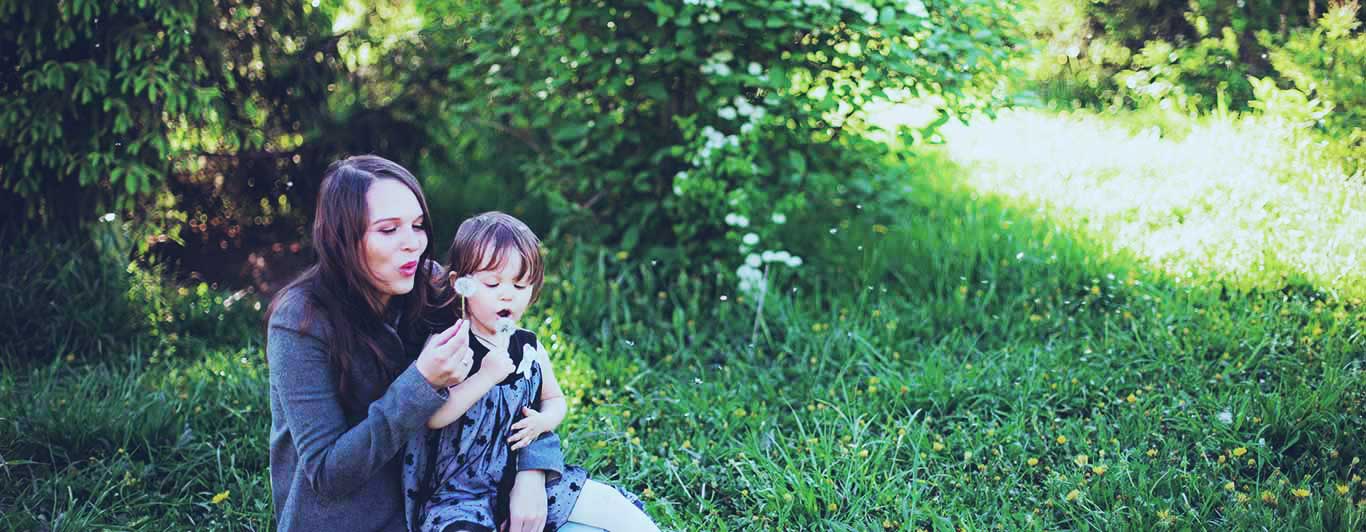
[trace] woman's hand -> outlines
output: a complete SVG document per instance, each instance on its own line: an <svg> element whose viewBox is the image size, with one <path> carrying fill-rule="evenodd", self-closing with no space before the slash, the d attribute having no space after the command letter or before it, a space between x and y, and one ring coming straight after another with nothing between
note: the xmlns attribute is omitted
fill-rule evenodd
<svg viewBox="0 0 1366 532"><path fill-rule="evenodd" d="M509 521L503 524L502 530L506 532L542 532L545 527L547 515L547 495L545 485L545 472L538 470L528 470L519 472L516 477L510 494L509 509Z"/></svg>
<svg viewBox="0 0 1366 532"><path fill-rule="evenodd" d="M468 376L473 360L473 353L468 344L468 321L458 320L453 326L429 338L415 363L418 370L429 384L438 389L461 383Z"/></svg>
<svg viewBox="0 0 1366 532"><path fill-rule="evenodd" d="M553 430L558 422L553 416L539 412L528 407L523 407L522 412L525 417L510 427L516 431L507 441L514 451L525 447L537 439L541 434Z"/></svg>

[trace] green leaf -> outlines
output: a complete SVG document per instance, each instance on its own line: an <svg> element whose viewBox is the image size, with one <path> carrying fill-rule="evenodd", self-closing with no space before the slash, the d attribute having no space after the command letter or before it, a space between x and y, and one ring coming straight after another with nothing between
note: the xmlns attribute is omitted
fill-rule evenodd
<svg viewBox="0 0 1366 532"><path fill-rule="evenodd" d="M807 167L807 162L805 157L798 151L794 150L790 150L787 154L789 164L797 174L805 174Z"/></svg>
<svg viewBox="0 0 1366 532"><path fill-rule="evenodd" d="M658 25L661 26L676 16L676 11L671 3L658 0L654 0L650 5L650 9L658 15Z"/></svg>
<svg viewBox="0 0 1366 532"><path fill-rule="evenodd" d="M583 138L586 134L589 128L586 124L578 123L556 128L552 134L552 138L558 142L566 142Z"/></svg>

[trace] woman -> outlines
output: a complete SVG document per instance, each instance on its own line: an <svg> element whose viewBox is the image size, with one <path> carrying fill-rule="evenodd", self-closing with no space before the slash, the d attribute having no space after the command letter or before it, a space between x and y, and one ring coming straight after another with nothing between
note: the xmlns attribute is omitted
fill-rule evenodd
<svg viewBox="0 0 1366 532"><path fill-rule="evenodd" d="M323 177L312 232L318 262L276 295L266 315L271 410L270 459L275 514L280 531L355 530L407 531L408 527L402 483L402 452L406 441L425 430L425 423L443 403L447 388L468 373L473 357L460 321L422 345L411 339L420 337L419 317L429 286L428 208L416 179L405 168L377 156L357 156L333 163ZM510 504L512 519L518 522L544 520L545 492L523 488Z"/></svg>

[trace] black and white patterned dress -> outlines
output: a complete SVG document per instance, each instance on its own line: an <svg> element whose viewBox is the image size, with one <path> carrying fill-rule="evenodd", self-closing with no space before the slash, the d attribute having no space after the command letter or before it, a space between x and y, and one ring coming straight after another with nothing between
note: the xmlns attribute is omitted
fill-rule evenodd
<svg viewBox="0 0 1366 532"><path fill-rule="evenodd" d="M438 431L430 431L418 450L410 448L405 464L405 488L417 513L414 528L423 532L445 532L449 530L490 531L508 518L509 493L517 471L538 469L546 471L547 505L546 530L556 530L566 522L587 479L586 470L576 466L565 466L558 436L552 432L545 433L529 445L513 452L506 440L512 433L511 426L523 418L523 406L539 410L543 374L540 362L540 347L534 333L518 329L509 340L508 354L520 372L514 372L478 400L461 418ZM475 355L471 375L478 370L490 348L471 333L469 344ZM529 356L529 364L522 363Z"/></svg>

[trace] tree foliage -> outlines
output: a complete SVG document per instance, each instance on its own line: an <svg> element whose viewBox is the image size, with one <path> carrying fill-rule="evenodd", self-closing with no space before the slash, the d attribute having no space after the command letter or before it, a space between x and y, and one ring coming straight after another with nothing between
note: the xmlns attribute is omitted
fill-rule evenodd
<svg viewBox="0 0 1366 532"><path fill-rule="evenodd" d="M1026 16L1028 32L1044 49L1032 66L1033 77L1042 81L1049 97L1086 104L1131 106L1162 102L1185 109L1213 109L1221 103L1235 109L1246 109L1255 96L1247 77L1277 76L1269 55L1298 30L1309 27L1340 0L1297 2L1274 0L1191 0L1187 2L1096 0L1040 0L1034 3L1033 16Z"/></svg>
<svg viewBox="0 0 1366 532"><path fill-rule="evenodd" d="M428 3L423 14L433 22L427 44L448 61L447 74L459 96L445 106L445 115L474 132L502 136L518 164L531 192L544 198L563 226L631 252L660 253L666 247L676 257L715 258L781 248L779 221L815 207L851 207L885 187L878 183L880 146L859 135L870 130L865 110L879 99L938 95L943 115L964 115L994 105L990 92L1011 45L1010 17L998 3L973 0L951 2L828 0L720 2L716 0L580 2L537 1Z"/></svg>
<svg viewBox="0 0 1366 532"><path fill-rule="evenodd" d="M880 190L882 145L867 140L866 109L881 98L933 97L944 120L994 107L1002 93L992 92L1012 42L1010 14L1001 3L979 0L621 1L597 2L459 0L402 2L203 0L80 1L0 4L0 46L19 51L0 58L0 191L14 218L31 224L81 227L111 212L155 229L154 239L180 242L203 256L297 236L311 206L321 168L338 156L377 152L418 170L440 204L496 206L483 195L501 188L528 195L553 218L557 229L628 250L702 259L736 255L737 246L776 251L783 221L816 207L853 207Z"/></svg>

